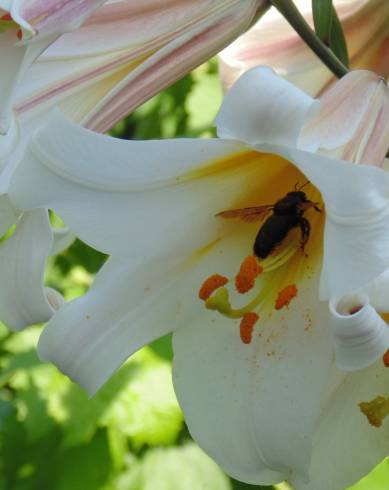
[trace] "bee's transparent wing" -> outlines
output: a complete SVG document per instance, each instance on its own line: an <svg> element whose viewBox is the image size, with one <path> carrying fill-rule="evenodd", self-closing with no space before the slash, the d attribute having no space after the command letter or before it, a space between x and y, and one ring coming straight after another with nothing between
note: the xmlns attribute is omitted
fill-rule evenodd
<svg viewBox="0 0 389 490"><path fill-rule="evenodd" d="M265 215L273 209L274 205L262 205L264 206L251 207L236 209L229 210L223 211L215 215L218 217L221 217L227 219L239 219L249 223L258 221L264 218Z"/></svg>

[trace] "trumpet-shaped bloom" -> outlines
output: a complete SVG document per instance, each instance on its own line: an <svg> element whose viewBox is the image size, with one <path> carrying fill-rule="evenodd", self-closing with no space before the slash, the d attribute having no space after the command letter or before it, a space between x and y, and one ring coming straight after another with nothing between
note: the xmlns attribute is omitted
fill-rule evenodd
<svg viewBox="0 0 389 490"><path fill-rule="evenodd" d="M186 74L192 69L216 54L247 29L250 25L267 7L267 0L185 0L149 0L143 3L136 0L119 0L108 2L91 16L77 32L63 36L46 51L32 68L28 83L19 87L17 105L18 112L22 114L36 113L46 108L47 104L59 104L63 112L84 125L100 132L107 130L146 100Z"/></svg>
<svg viewBox="0 0 389 490"><path fill-rule="evenodd" d="M334 77L278 12L272 8L255 26L220 53L220 65L221 79L225 88L229 88L240 75L254 66L265 64L271 64L277 72L310 94L315 95L321 92L328 85L334 82ZM389 76L388 50L389 46L389 3L385 0L335 0L334 4L340 17L347 41L351 67L369 69L382 75L386 78ZM296 4L312 25L311 0L296 0Z"/></svg>
<svg viewBox="0 0 389 490"><path fill-rule="evenodd" d="M372 165L356 165L354 156L366 153L371 140L388 140L388 125L375 123L362 140L353 138L368 114L377 118L376 105L388 111L388 91L383 81L367 72L354 72L336 85L332 97L341 97L345 88L358 84L353 106L346 101L337 116L338 132L314 139L316 128L334 124L336 110L319 103L265 67L247 72L227 94L216 121L219 139L203 140L121 141L78 127L56 112L50 121L32 137L11 182L11 197L23 209L53 208L82 239L111 256L86 295L62 306L49 322L40 339L39 352L93 394L134 350L166 333L174 331L174 385L193 437L232 477L251 483L270 484L287 478L299 490L341 490L371 469L387 452L388 424L377 429L368 422L382 423L385 415L381 400L389 373L380 359L389 345L389 331L376 309L388 310L387 298L375 294L389 265L389 174L380 168L383 158L379 151ZM255 258L252 251L265 211L270 222L270 249ZM348 144L356 145L348 162L331 153ZM282 209L292 199L297 199L286 222ZM351 128L339 121L354 114L358 121ZM359 97L370 86L369 101Z"/></svg>

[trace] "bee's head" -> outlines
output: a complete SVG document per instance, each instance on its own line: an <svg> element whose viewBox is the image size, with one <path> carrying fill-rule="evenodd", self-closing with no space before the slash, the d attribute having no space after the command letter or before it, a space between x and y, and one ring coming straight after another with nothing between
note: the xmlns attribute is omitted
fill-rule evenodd
<svg viewBox="0 0 389 490"><path fill-rule="evenodd" d="M298 203L300 202L304 202L307 200L305 192L301 191L293 191L288 193L287 192L287 197L291 198L294 201Z"/></svg>

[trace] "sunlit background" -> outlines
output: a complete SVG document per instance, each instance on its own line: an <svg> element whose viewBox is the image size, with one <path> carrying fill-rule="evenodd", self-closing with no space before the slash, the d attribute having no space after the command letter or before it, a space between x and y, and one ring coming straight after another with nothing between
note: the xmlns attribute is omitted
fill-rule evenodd
<svg viewBox="0 0 389 490"><path fill-rule="evenodd" d="M36 354L36 345L41 327L35 327L16 334L0 327L0 490L234 490L274 488L247 485L230 480L199 448L191 439L173 391L171 376L172 351L170 337L166 337L143 349L133 356L99 393L92 399L49 364L40 363ZM167 90L150 100L129 117L118 124L111 132L114 137L132 139L168 138L189 136L204 137L215 136L212 122L222 99L222 92L218 79L216 61L212 61L199 68ZM87 290L106 257L77 241L67 250L50 261L46 279L47 285L56 288L69 300L81 295ZM387 490L389 486L389 464L385 461L366 479L355 486L351 490ZM53 224L60 226L60 220L52 215ZM290 489L285 485L279 485L278 489Z"/></svg>

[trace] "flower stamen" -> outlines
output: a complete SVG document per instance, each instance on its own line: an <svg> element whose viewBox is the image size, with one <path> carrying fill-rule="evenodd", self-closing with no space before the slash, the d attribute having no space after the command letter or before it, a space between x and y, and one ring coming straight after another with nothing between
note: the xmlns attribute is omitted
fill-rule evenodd
<svg viewBox="0 0 389 490"><path fill-rule="evenodd" d="M228 278L219 274L213 274L205 280L201 287L199 291L199 298L204 301L208 300L213 293L219 288L225 285L229 282Z"/></svg>
<svg viewBox="0 0 389 490"><path fill-rule="evenodd" d="M254 287L256 278L263 272L263 268L258 262L255 256L250 255L245 258L240 266L240 270L235 279L236 290L241 294L247 293L249 291Z"/></svg>
<svg viewBox="0 0 389 490"><path fill-rule="evenodd" d="M247 344L251 344L253 330L256 323L259 319L259 315L254 312L249 312L244 314L240 323L240 337L243 343Z"/></svg>
<svg viewBox="0 0 389 490"><path fill-rule="evenodd" d="M293 285L288 285L280 291L279 290L278 296L276 300L275 307L276 310L279 310L286 306L287 307L288 307L293 298L297 296L298 291L296 285L292 284Z"/></svg>

